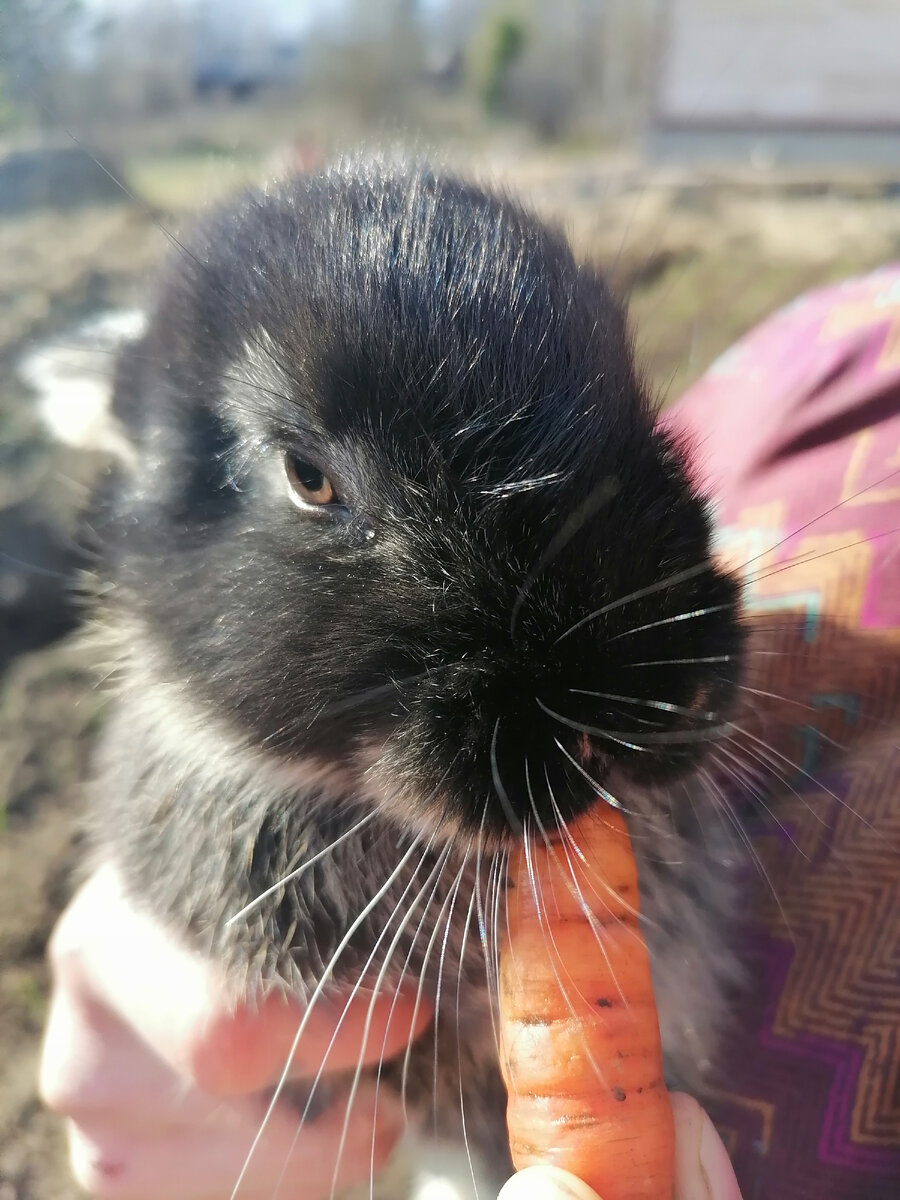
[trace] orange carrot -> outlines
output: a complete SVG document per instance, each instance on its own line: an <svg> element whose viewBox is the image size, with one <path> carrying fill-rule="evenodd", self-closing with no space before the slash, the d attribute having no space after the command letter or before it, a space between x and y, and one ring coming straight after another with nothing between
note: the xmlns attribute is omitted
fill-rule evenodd
<svg viewBox="0 0 900 1200"><path fill-rule="evenodd" d="M517 1169L544 1162L566 1169L589 1184L605 1200L672 1200L674 1181L674 1128L670 1103L663 1076L660 1036L647 952L638 921L637 870L622 814L603 804L570 825L571 838L538 839L516 851L510 865L507 904L508 936L501 955L500 976L501 1062L509 1095L507 1116L513 1160Z"/></svg>

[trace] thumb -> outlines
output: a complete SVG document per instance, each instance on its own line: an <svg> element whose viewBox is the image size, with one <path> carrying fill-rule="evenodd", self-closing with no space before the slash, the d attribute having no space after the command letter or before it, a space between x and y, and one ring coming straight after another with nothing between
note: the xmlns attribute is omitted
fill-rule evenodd
<svg viewBox="0 0 900 1200"><path fill-rule="evenodd" d="M727 1153L709 1117L697 1102L685 1094L673 1093L672 1101L676 1135L675 1192L676 1200L741 1200L740 1193ZM498 1200L602 1200L595 1192L579 1179L558 1167L542 1165L527 1168L513 1176L502 1188Z"/></svg>
<svg viewBox="0 0 900 1200"><path fill-rule="evenodd" d="M741 1200L740 1190L727 1152L709 1116L696 1100L683 1093L672 1093L672 1103L676 1134L676 1179L675 1194L676 1200Z"/></svg>
<svg viewBox="0 0 900 1200"><path fill-rule="evenodd" d="M510 1178L501 1190L498 1200L600 1200L597 1194L586 1184L568 1172L550 1165L538 1165L526 1168Z"/></svg>

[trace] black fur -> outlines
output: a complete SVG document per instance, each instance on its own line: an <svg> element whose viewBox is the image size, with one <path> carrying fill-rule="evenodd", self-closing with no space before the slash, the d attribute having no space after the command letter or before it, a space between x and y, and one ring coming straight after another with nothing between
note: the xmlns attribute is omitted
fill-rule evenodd
<svg viewBox="0 0 900 1200"><path fill-rule="evenodd" d="M374 169L360 175L329 174L246 199L211 220L167 279L149 333L133 353L142 360L140 466L123 502L116 576L130 609L171 647L173 664L215 708L278 754L369 766L371 746L378 748L381 784L478 830L486 803L488 831L500 834L510 823L495 786L495 770L520 821L529 813L525 763L542 819L552 822L544 766L566 816L592 801L592 788L554 745L583 760L580 735L538 706L615 737L594 736L590 772L602 782L615 761L652 780L693 762L699 742L666 740L671 732L703 731L703 722L637 704L585 697L572 688L654 700L721 713L735 674L738 639L732 583L710 569L615 609L556 641L572 625L607 604L707 561L709 528L704 505L691 491L677 453L654 428L652 410L634 371L623 316L597 274L575 263L565 242L512 204L426 171L389 173ZM296 512L276 486L284 452L297 449L332 478L350 519L314 519ZM720 608L704 617L629 633L636 627L700 608ZM649 667L634 664L699 658L729 661Z"/></svg>
<svg viewBox="0 0 900 1200"><path fill-rule="evenodd" d="M132 430L138 456L104 522L110 561L105 623L119 638L121 697L104 746L98 845L118 862L133 893L231 967L238 986L281 983L308 997L355 919L418 837L415 854L352 938L329 976L338 990L355 982L396 908L404 913L450 838L448 866L402 936L385 986L397 986L403 962L434 991L438 966L424 950L469 847L508 844L536 816L546 828L596 802L595 779L640 813L642 877L671 1074L680 1077L703 1056L729 961L712 944L727 888L678 791L658 790L691 769L728 709L741 655L735 584L709 564L709 519L635 374L624 315L595 271L576 264L564 240L511 202L425 169L371 165L331 172L243 198L211 218L171 264L145 336L122 359L114 406ZM464 923L475 881L470 857L453 916L450 962L465 975L458 1018L467 1056L461 1061L471 1135L497 1163L506 1164L502 1103L480 947L473 931L464 958ZM330 478L338 501L330 512L300 513L288 497L284 457L295 453ZM378 817L239 923L227 918L370 812ZM442 1129L459 1126L456 1048L441 1059ZM411 1071L431 1088L430 1049Z"/></svg>

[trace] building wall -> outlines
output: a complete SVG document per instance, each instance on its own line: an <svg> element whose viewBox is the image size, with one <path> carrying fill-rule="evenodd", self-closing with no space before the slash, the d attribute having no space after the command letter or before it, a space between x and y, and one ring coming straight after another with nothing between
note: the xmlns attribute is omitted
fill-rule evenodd
<svg viewBox="0 0 900 1200"><path fill-rule="evenodd" d="M665 0L656 95L657 123L663 127L821 130L900 128L900 0Z"/></svg>

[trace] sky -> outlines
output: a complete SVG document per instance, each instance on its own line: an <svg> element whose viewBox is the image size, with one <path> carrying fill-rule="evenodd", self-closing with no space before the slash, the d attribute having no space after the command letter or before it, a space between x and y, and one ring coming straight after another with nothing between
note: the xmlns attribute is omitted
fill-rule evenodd
<svg viewBox="0 0 900 1200"><path fill-rule="evenodd" d="M262 44L295 43L317 24L334 22L339 29L343 13L361 0L81 0L81 15L68 37L68 49L75 62L88 69L97 51L97 26L105 20L127 20L130 13L166 10L190 14L199 10L215 16L214 23L205 22L208 28L215 28L225 39L229 48L243 47L249 55ZM436 14L452 5L456 0L418 0L421 12ZM363 0L374 7L380 0Z"/></svg>
<svg viewBox="0 0 900 1200"><path fill-rule="evenodd" d="M252 0L253 15L270 20L273 29L282 34L295 35L303 33L320 19L339 17L346 0ZM84 7L98 16L120 16L146 4L148 0L83 0ZM424 9L438 11L453 0L419 0ZM177 6L189 10L198 6L204 0L172 0ZM244 0L239 0L235 7L245 7ZM220 1L217 7L226 7Z"/></svg>
<svg viewBox="0 0 900 1200"><path fill-rule="evenodd" d="M302 33L321 17L338 13L342 5L342 0L253 0L253 12L262 17L268 17L272 24L279 32L292 33ZM146 6L146 0L83 0L83 7L99 18L124 16L134 9ZM198 7L198 0L173 0L176 6L188 10Z"/></svg>

